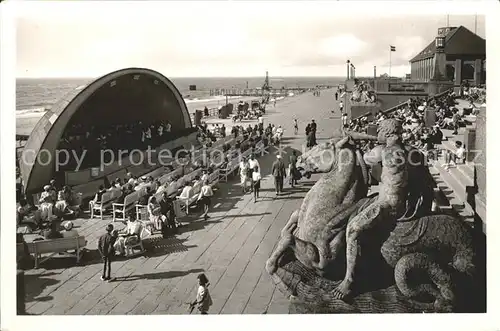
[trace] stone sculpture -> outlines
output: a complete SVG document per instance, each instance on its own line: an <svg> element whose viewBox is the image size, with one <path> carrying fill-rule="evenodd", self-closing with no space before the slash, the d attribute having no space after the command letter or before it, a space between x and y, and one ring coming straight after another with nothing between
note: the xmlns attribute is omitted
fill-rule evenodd
<svg viewBox="0 0 500 331"><path fill-rule="evenodd" d="M335 144L327 144L303 156L302 162L305 167L312 160L317 164L310 169L327 171L307 194L299 210L294 212L281 233L280 242L266 264L266 269L278 285L308 308L322 306L325 312L346 312L350 311L373 312L413 312L417 311L444 312L463 310L465 288L472 288L477 279L476 250L471 229L453 216L419 212L420 207L407 202L418 200L402 191L416 180L421 182L419 176L406 176L403 169L385 169L397 175L402 182L395 204L398 210L384 213L381 221L362 233L356 245L360 250L355 257L347 256L351 263L351 270L362 270L355 274L347 291L339 291L339 287L345 286L345 282L339 281L346 278L346 234L356 221L356 217L376 206L376 212L381 213L380 205L386 197L376 194L367 196L366 166L360 151L353 146L353 140L374 138L352 134ZM333 157L322 163L316 153L325 152L329 147ZM382 135L394 136L394 130L384 130L384 126L390 126L394 124L390 120L382 122ZM383 178L380 189L393 191L391 181ZM387 140L379 134L379 140L387 149ZM378 214L372 213L364 217L374 219ZM319 312L313 308L306 312ZM406 179L410 180L408 185L403 184Z"/></svg>

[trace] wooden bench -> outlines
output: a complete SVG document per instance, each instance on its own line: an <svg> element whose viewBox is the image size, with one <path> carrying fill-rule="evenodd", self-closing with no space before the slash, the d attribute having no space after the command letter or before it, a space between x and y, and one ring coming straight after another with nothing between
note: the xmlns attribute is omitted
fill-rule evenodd
<svg viewBox="0 0 500 331"><path fill-rule="evenodd" d="M178 200L182 201L184 206L185 206L186 214L189 214L189 207L194 204L197 200L200 192L201 190L202 184L201 182L197 182L192 188L192 194L190 197L186 198L180 198L179 196Z"/></svg>
<svg viewBox="0 0 500 331"><path fill-rule="evenodd" d="M180 176L182 175L184 170L183 170L182 166L177 167L179 168L174 169L174 170L164 174L164 175L159 178L159 180L162 185L176 176Z"/></svg>
<svg viewBox="0 0 500 331"><path fill-rule="evenodd" d="M127 172L132 174L133 175L138 177L142 176L150 170L143 165L141 164L142 165L132 166L131 166L127 168Z"/></svg>
<svg viewBox="0 0 500 331"><path fill-rule="evenodd" d="M122 179L126 178L127 173L126 169L122 169L120 170L115 172L111 174L107 175L107 180L108 178L109 183L114 183L112 182L118 178L124 180Z"/></svg>
<svg viewBox="0 0 500 331"><path fill-rule="evenodd" d="M228 181L228 177L233 174L235 170L239 168L239 163L238 158L234 158L230 161L229 161L225 169L220 169L219 174L219 180L226 182Z"/></svg>
<svg viewBox="0 0 500 331"><path fill-rule="evenodd" d="M92 199L95 195L101 185L105 186L104 185L104 179L99 179L88 183L79 185L72 187L72 190L76 192L82 193L82 199L85 200L89 198Z"/></svg>
<svg viewBox="0 0 500 331"><path fill-rule="evenodd" d="M166 171L164 167L163 166L158 168L157 168L143 175L143 176L150 177L150 176L154 178L155 180L158 176L159 177L165 173Z"/></svg>
<svg viewBox="0 0 500 331"><path fill-rule="evenodd" d="M256 144L255 149L255 154L260 154L262 157L265 153L267 148L262 140L261 140Z"/></svg>
<svg viewBox="0 0 500 331"><path fill-rule="evenodd" d="M196 176L201 176L203 170L201 168L193 171L188 174L184 175L181 179L185 182L189 182L194 180Z"/></svg>
<svg viewBox="0 0 500 331"><path fill-rule="evenodd" d="M140 190L132 192L125 197L123 203L112 203L112 212L113 222L118 221L124 221L127 219L126 214L130 209L135 208L136 203L142 196L146 194L145 187Z"/></svg>
<svg viewBox="0 0 500 331"><path fill-rule="evenodd" d="M122 194L121 190L117 189L113 189L113 190L108 191L103 194L100 202L94 201L92 200L89 204L89 206L91 218L94 218L94 214L95 212L99 212L99 216L102 221L104 212L111 206L112 206L113 201L114 201L119 198Z"/></svg>
<svg viewBox="0 0 500 331"><path fill-rule="evenodd" d="M38 268L40 264L46 261L52 257L57 254L62 254L66 256L75 257L76 259L76 263L78 264L83 253L83 250L87 244L84 236L78 236L80 237L68 238L48 239L31 242L27 243L30 254L34 254L35 264L35 268ZM73 249L76 253L68 253L68 251L72 251ZM47 254L49 255L42 258L42 254Z"/></svg>
<svg viewBox="0 0 500 331"><path fill-rule="evenodd" d="M215 188L219 183L220 174L220 170L218 169L217 169L212 172L212 173L208 175L208 182L212 188Z"/></svg>

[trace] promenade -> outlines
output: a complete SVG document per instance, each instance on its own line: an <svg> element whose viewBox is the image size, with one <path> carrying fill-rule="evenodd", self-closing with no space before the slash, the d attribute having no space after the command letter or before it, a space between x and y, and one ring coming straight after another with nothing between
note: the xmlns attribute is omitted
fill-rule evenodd
<svg viewBox="0 0 500 331"><path fill-rule="evenodd" d="M179 234L166 240L157 235L147 240L145 245L148 251L145 255L128 259L119 259L113 263L111 273L116 280L108 283L100 280L102 266L96 248L97 239L111 220L110 216L100 219L79 219L74 222L76 230L88 240L86 253L81 264L76 267L74 259L57 257L41 265L40 269L27 270L25 274L26 298L26 309L29 314L187 314L187 303L194 299L197 286L197 273L205 272L210 282L210 292L214 303L208 314L273 314L288 313L288 299L277 289L264 269L265 263L278 241L280 232L294 210L299 207L306 193L318 177L303 181L294 190L285 183L285 194L275 198L273 180L269 170L278 150L271 146L270 154L259 157L263 178L260 199L254 204L251 194L242 195L238 178L219 184L220 188L213 199L209 221L204 221L193 216L183 222L188 224L179 229ZM269 107L264 118L264 125L271 123L284 127L283 154L286 164L291 147L300 151L305 142L304 128L314 118L318 125L318 142L340 131L340 116L334 96L335 90L322 90L320 98L309 93L287 98L277 103L276 107ZM299 134L295 136L293 130L293 118L299 121ZM232 125L231 119L208 121ZM256 121L243 121L244 126ZM335 116L330 112L335 108Z"/></svg>

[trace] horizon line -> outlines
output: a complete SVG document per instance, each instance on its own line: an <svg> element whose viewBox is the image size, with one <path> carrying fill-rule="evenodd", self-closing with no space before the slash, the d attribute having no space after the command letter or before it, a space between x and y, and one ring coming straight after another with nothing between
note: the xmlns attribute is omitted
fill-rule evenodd
<svg viewBox="0 0 500 331"><path fill-rule="evenodd" d="M59 76L22 76L15 77L16 80L21 79L97 79L103 76L103 75L99 76ZM261 75L257 76L170 76L166 78L171 79L176 79L180 78L184 79L195 78L193 79L206 78L263 78L266 76ZM343 75L339 76L335 76L321 75L322 76L314 75L300 75L296 76L288 75L279 75L277 76L269 76L270 79L274 78L343 78L347 78ZM354 78L373 78L373 76L360 75Z"/></svg>

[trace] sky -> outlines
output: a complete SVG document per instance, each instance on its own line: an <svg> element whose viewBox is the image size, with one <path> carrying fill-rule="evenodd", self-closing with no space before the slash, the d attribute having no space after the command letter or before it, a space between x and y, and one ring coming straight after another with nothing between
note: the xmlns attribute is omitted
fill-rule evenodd
<svg viewBox="0 0 500 331"><path fill-rule="evenodd" d="M475 15L449 15L444 11L431 15L432 10L424 10L419 6L398 7L392 11L361 2L349 6L335 2L223 2L166 2L121 3L109 2L93 3L83 2L29 2L29 6L24 3L16 7L17 43L17 77L96 77L124 67L146 67L160 72L169 77L212 77L263 76L267 69L271 76L345 76L347 58L355 65L357 76L373 76L373 66L377 66L377 74L389 73L389 53L391 56L391 73L395 76L403 76L410 71L408 61L435 38L438 27L447 26L447 16L451 27L463 25L473 32L475 27ZM485 39L485 18L481 14L477 18L477 34ZM389 45L396 46L396 52L389 52Z"/></svg>

